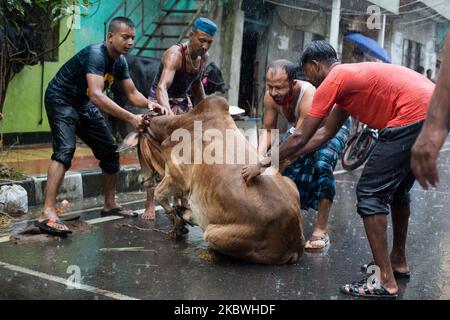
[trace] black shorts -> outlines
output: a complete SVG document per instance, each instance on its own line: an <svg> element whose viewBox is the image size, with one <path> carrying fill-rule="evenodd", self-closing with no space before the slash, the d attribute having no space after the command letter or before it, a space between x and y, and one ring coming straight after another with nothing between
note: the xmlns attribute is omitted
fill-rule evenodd
<svg viewBox="0 0 450 320"><path fill-rule="evenodd" d="M375 214L390 214L389 205L396 207L409 204L409 192L414 183L415 179L410 167L411 149L423 125L423 120L406 126L385 128L379 132L379 139L365 166L359 181L356 192L358 201L357 208L358 213L363 217Z"/></svg>
<svg viewBox="0 0 450 320"><path fill-rule="evenodd" d="M105 172L111 174L118 172L120 168L119 155L116 151L117 146L113 139L110 131L103 116L96 106L89 102L77 107L63 99L57 98L47 92L45 100L45 105L52 135L53 152L52 159L61 163L65 166L67 171L70 167L73 156L76 146L76 135L91 148L96 158L100 161L99 166Z"/></svg>

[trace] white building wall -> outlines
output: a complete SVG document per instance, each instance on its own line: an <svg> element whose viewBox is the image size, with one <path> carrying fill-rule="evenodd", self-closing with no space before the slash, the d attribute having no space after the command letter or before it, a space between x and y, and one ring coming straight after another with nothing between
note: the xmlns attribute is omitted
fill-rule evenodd
<svg viewBox="0 0 450 320"><path fill-rule="evenodd" d="M422 46L422 50L421 65L426 69L430 68L435 72L436 57L435 46L436 23L433 21L424 21L416 23L404 24L413 21L410 17L409 21L405 20L399 19L394 22L392 39L390 45L390 52L393 63L401 65L403 57L403 44L404 40L411 40L420 43Z"/></svg>

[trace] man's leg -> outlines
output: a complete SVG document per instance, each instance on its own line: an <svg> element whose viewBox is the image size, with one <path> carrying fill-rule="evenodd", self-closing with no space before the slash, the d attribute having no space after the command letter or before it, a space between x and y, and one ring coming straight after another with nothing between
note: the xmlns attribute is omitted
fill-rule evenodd
<svg viewBox="0 0 450 320"><path fill-rule="evenodd" d="M145 209L143 214L141 217L142 219L149 220L154 220L155 218L155 209L154 198L155 188L153 187L149 188L147 188L147 196L145 204Z"/></svg>
<svg viewBox="0 0 450 320"><path fill-rule="evenodd" d="M108 173L104 171L103 173L103 177L104 199L104 210L107 211L118 207L118 206L115 199L115 193L117 181L118 173Z"/></svg>
<svg viewBox="0 0 450 320"><path fill-rule="evenodd" d="M119 211L114 213L115 215L126 216L136 216L138 215L131 210L122 209L124 208L117 204L115 196L116 194L116 189L118 174L118 172L114 173L110 173L104 170L103 171L103 177L104 199L104 204L103 213L107 213L114 209ZM117 209L120 208L120 210Z"/></svg>
<svg viewBox="0 0 450 320"><path fill-rule="evenodd" d="M61 163L57 161L53 160L50 165L48 170L47 181L45 192L44 208L39 220L53 219L57 220L58 218L56 211L56 200L57 194L63 180L66 171L65 166ZM67 226L57 223L48 222L47 225L52 228L60 230L68 230Z"/></svg>
<svg viewBox="0 0 450 320"><path fill-rule="evenodd" d="M405 254L405 247L409 214L410 213L408 193L414 182L414 177L411 172L410 165L410 149L420 131L422 123L418 122L407 126L387 128L380 131L379 139L366 164L357 187L358 213L362 216L365 228L375 263L380 269L380 283L390 294L398 292L398 287L395 281L390 258L395 258L394 266L405 269L395 271L406 271L407 266ZM394 230L394 246L390 257L388 252L387 237L387 214L392 210ZM355 294L355 285L359 293L364 288L357 282L343 287L344 292ZM389 211L389 202L392 206Z"/></svg>
<svg viewBox="0 0 450 320"><path fill-rule="evenodd" d="M59 189L63 181L65 173L70 166L71 162L76 146L76 128L79 118L77 112L74 107L68 104L59 104L62 102L47 98L46 94L45 105L48 119L52 135L52 145L53 149L52 160L48 170L43 212L38 220L43 221L48 219L55 220L59 220L56 211L56 200ZM48 227L60 230L68 230L67 226L57 221L53 222L46 222Z"/></svg>
<svg viewBox="0 0 450 320"><path fill-rule="evenodd" d="M333 171L344 148L348 137L351 121L349 118L334 137L324 146L316 151L317 162L314 164L315 170L314 178L317 185L313 196L317 198L317 208L318 214L316 223L311 237L305 244L305 249L321 249L326 247L329 242L328 227L329 215L333 202L334 197L336 193L335 188L335 184Z"/></svg>
<svg viewBox="0 0 450 320"><path fill-rule="evenodd" d="M397 294L398 288L394 277L390 260L388 253L387 232L387 218L385 213L366 216L363 219L365 229L372 252L375 263L380 269L380 283L390 294Z"/></svg>
<svg viewBox="0 0 450 320"><path fill-rule="evenodd" d="M328 231L328 223L329 213L332 205L332 201L326 198L319 198L318 203L318 214L317 218L311 238L305 243L305 249L320 249L324 248L327 244L329 240Z"/></svg>
<svg viewBox="0 0 450 320"><path fill-rule="evenodd" d="M80 117L80 124L77 132L80 139L88 145L92 150L96 158L100 161L99 165L102 170L103 174L104 202L104 207L102 214L107 215L138 216L130 210L126 210L122 208L116 202L115 196L118 173L120 169L119 155L116 151L117 147L113 139L110 131L99 109L89 102L83 106L85 112Z"/></svg>
<svg viewBox="0 0 450 320"><path fill-rule="evenodd" d="M406 257L406 244L408 225L410 213L410 204L404 204L406 205L392 207L393 238L393 245L392 250L390 256L390 260L393 270L401 273L405 273L409 272L409 268Z"/></svg>

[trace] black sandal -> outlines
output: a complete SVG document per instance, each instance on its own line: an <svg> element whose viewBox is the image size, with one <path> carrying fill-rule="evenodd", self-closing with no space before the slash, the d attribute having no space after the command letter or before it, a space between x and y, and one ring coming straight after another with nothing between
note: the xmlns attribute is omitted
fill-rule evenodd
<svg viewBox="0 0 450 320"><path fill-rule="evenodd" d="M64 225L64 223L59 219L45 219L47 220L40 221L36 221L35 224L40 230L43 234L44 233L51 235L63 237L69 234L72 234L72 231L68 229L66 230L55 228L47 224L51 223L60 225Z"/></svg>
<svg viewBox="0 0 450 320"><path fill-rule="evenodd" d="M392 294L387 291L381 284L379 288L369 287L367 283L367 278L365 279L342 286L340 289L341 292L348 295L355 296L360 298L375 299L397 299L398 294Z"/></svg>
<svg viewBox="0 0 450 320"><path fill-rule="evenodd" d="M411 273L409 271L407 272L401 272L394 270L393 273L395 278L400 279L408 279L411 277ZM371 262L367 264L363 264L361 267L361 271L366 274L369 267L375 265L375 263L376 262L372 261Z"/></svg>
<svg viewBox="0 0 450 320"><path fill-rule="evenodd" d="M131 217L138 217L138 213L131 210L128 210L121 207L116 207L118 208L114 208L108 211L102 210L100 214L101 214L102 217L107 216L112 216ZM130 212L130 214L127 214L123 212Z"/></svg>

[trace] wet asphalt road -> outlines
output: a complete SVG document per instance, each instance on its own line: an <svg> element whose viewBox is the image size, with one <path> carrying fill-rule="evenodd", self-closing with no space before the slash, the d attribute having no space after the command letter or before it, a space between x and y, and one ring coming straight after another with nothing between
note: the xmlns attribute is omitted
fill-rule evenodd
<svg viewBox="0 0 450 320"><path fill-rule="evenodd" d="M305 253L297 264L284 266L270 266L249 264L231 260L208 250L199 227L191 228L185 240L174 240L162 233L151 231L140 231L119 225L126 222L144 227L168 228L168 221L162 212L158 212L156 224L136 219L124 219L95 224L90 232L58 240L42 243L15 245L9 242L0 243L0 299L107 299L126 298L149 299L218 299L222 300L245 299L350 299L339 292L339 286L363 277L360 268L361 264L371 261L371 255L361 219L355 212L355 186L361 170L349 173L336 169L337 194L333 208L330 223L331 247L324 253ZM450 211L450 142L443 149L440 162L441 184L436 190L424 191L416 183L412 191L412 209L407 246L407 252L412 275L410 280L399 280L399 299L450 299ZM80 267L81 282L85 287L78 289L69 289L64 281L72 274L67 272L70 266ZM304 214L305 236L310 236L316 215L312 210ZM122 252L102 252L100 248L143 247L149 251ZM88 211L82 217L87 220L98 217L98 210ZM136 202L128 207L140 209L143 203ZM132 199L143 199L145 194L137 194ZM122 201L128 201L130 196L124 195ZM389 234L391 243L391 228L389 224ZM96 206L93 200L89 207ZM99 292L96 288L107 290Z"/></svg>

